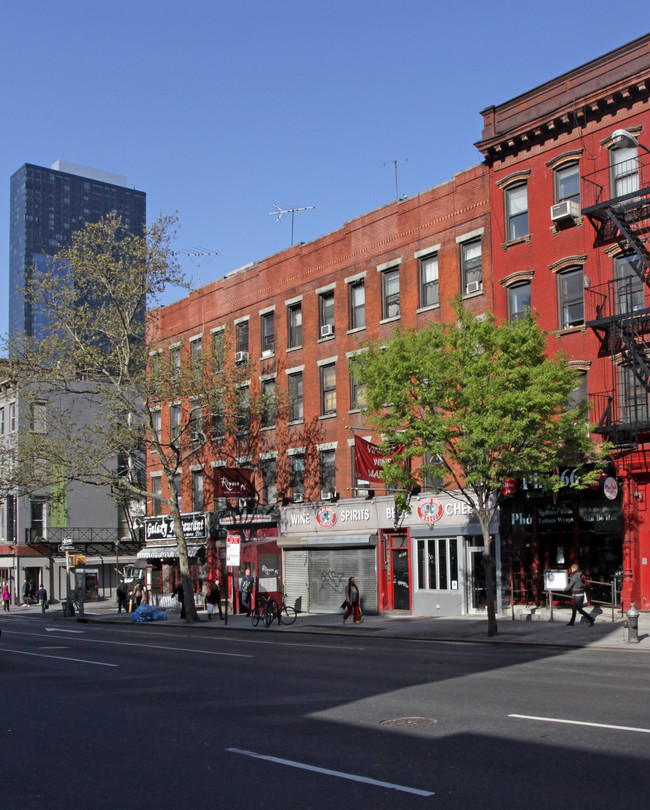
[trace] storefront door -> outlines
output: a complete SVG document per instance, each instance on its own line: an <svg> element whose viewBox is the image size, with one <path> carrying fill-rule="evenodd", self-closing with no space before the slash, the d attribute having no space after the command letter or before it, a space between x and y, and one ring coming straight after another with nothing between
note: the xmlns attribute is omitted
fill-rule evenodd
<svg viewBox="0 0 650 810"><path fill-rule="evenodd" d="M386 565L383 566L385 575L382 582L382 589L386 588L382 599L381 610L398 610L411 611L411 588L409 542L407 533L383 534L382 541L382 552Z"/></svg>
<svg viewBox="0 0 650 810"><path fill-rule="evenodd" d="M483 560L484 546L467 546L467 595L468 603L467 607L468 613L483 613L487 608L485 570L483 564Z"/></svg>

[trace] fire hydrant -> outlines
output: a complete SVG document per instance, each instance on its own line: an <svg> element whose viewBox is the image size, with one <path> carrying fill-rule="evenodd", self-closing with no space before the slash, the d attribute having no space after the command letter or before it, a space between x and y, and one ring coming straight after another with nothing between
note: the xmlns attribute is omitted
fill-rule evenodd
<svg viewBox="0 0 650 810"><path fill-rule="evenodd" d="M630 602L630 607L627 613L627 619L626 623L627 631L627 643L639 643L638 630L638 621L639 613L634 602Z"/></svg>

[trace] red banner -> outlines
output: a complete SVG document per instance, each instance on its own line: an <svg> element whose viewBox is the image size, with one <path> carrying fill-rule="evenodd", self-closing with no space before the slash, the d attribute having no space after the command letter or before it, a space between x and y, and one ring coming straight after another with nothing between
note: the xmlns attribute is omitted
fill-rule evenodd
<svg viewBox="0 0 650 810"><path fill-rule="evenodd" d="M223 467L214 469L214 479L215 497L220 498L250 498L255 497L255 491L252 479L252 470L241 468L229 468Z"/></svg>
<svg viewBox="0 0 650 810"><path fill-rule="evenodd" d="M357 479L359 479L383 486L384 484L380 472L385 463L392 461L394 454L403 452L404 446L402 445L396 446L392 454L384 454L380 447L355 435L355 462Z"/></svg>

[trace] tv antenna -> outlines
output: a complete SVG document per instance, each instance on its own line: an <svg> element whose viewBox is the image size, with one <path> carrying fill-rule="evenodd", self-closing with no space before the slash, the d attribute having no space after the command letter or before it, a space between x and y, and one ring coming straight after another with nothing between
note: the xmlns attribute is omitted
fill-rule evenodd
<svg viewBox="0 0 650 810"><path fill-rule="evenodd" d="M384 166L391 165L391 163L394 167L395 178L395 182L396 200L399 201L398 184L398 178L397 165L403 163L408 162L408 158L404 159L398 160L392 160L384 161Z"/></svg>
<svg viewBox="0 0 650 810"><path fill-rule="evenodd" d="M197 286L200 287L201 286L200 267L201 257L212 256L218 255L218 252L202 251L200 252L188 252L186 255L190 257L196 257L198 265L197 274Z"/></svg>
<svg viewBox="0 0 650 810"><path fill-rule="evenodd" d="M293 247L294 239L294 217L296 212L314 209L316 207L314 206L299 207L287 209L283 209L273 202L274 207L276 211L266 213L270 216L276 216L275 222L279 222L284 214L291 213L291 244Z"/></svg>

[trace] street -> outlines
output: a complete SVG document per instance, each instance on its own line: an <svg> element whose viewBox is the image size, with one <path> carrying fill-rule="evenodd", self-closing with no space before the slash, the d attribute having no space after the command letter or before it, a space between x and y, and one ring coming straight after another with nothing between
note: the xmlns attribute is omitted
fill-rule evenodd
<svg viewBox="0 0 650 810"><path fill-rule="evenodd" d="M650 786L650 657L611 650L579 650L382 639L351 633L337 636L227 631L167 624L126 625L51 622L48 617L17 617L1 623L0 680L2 691L2 799L8 809L26 803L54 810L76 806L100 808L221 806L295 809L345 807L393 808L426 806L464 808L611 807L643 796Z"/></svg>

